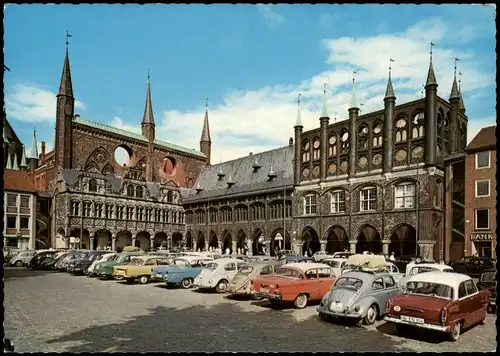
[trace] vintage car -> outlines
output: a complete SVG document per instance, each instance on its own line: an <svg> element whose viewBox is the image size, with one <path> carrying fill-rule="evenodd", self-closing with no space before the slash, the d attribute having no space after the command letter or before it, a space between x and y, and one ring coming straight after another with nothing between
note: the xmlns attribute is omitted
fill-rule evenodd
<svg viewBox="0 0 500 356"><path fill-rule="evenodd" d="M131 283L136 280L138 280L140 284L147 284L151 278L151 274L154 267L159 266L168 266L169 264L168 260L163 256L142 255L144 256L137 256L132 258L130 262L124 265L118 265L113 267L113 277L117 280L124 279L126 282Z"/></svg>
<svg viewBox="0 0 500 356"><path fill-rule="evenodd" d="M109 278L113 277L113 266L123 265L130 262L133 257L145 255L145 253L141 251L142 252L131 252L119 253L114 259L99 263L96 267L96 273L98 277L103 278ZM121 276L116 276L115 280L122 280Z"/></svg>
<svg viewBox="0 0 500 356"><path fill-rule="evenodd" d="M209 263L203 268L198 276L194 280L193 286L202 289L214 289L219 293L226 293L229 284L232 280L241 266L247 264L243 261L238 259L222 258Z"/></svg>
<svg viewBox="0 0 500 356"><path fill-rule="evenodd" d="M64 258L61 258L54 266L56 270L61 271L67 271L68 268L70 264L85 257L89 251L87 250L75 250L77 251L69 252L67 253Z"/></svg>
<svg viewBox="0 0 500 356"><path fill-rule="evenodd" d="M390 274L394 278L397 284L404 276L404 274L400 272L398 268L395 264L390 261L387 261L384 256L380 255L362 254L358 254L349 256L342 268L342 273L344 273L361 268L365 270L372 270L379 271L384 270Z"/></svg>
<svg viewBox="0 0 500 356"><path fill-rule="evenodd" d="M12 256L8 263L8 264L13 266L20 267L27 265L36 253L37 251L33 250L30 250L26 251L20 251L16 254Z"/></svg>
<svg viewBox="0 0 500 356"><path fill-rule="evenodd" d="M97 258L104 255L110 251L98 250L100 251L91 251L83 258L70 263L68 267L68 272L70 272L76 274L85 274L87 270L93 262L97 260Z"/></svg>
<svg viewBox="0 0 500 356"><path fill-rule="evenodd" d="M392 275L386 272L383 265L380 273L373 270L368 270L350 271L341 275L336 281L331 290L322 299L317 309L321 319L325 320L329 317L348 318L356 320L359 325L363 323L370 325L374 323L377 319L385 314L385 308L387 299L399 293L399 288Z"/></svg>
<svg viewBox="0 0 500 356"><path fill-rule="evenodd" d="M117 256L116 252L105 251L108 252L100 256L97 256L96 259L88 268L85 273L87 274L87 276L91 277L96 275L96 268L99 263L109 261L107 260L112 260Z"/></svg>
<svg viewBox="0 0 500 356"><path fill-rule="evenodd" d="M31 259L27 267L30 269L37 270L35 269L40 269L43 263L44 262L48 260L52 260L53 256L58 252L54 250L50 250L48 251L37 252Z"/></svg>
<svg viewBox="0 0 500 356"><path fill-rule="evenodd" d="M303 256L299 255L283 255L278 261L278 266L282 266L286 264L293 263L313 263L316 261L310 257Z"/></svg>
<svg viewBox="0 0 500 356"><path fill-rule="evenodd" d="M385 321L396 324L397 331L402 333L409 328L415 327L449 334L452 341L456 341L460 336L462 329L468 328L478 323L484 324L487 314L487 308L492 295L486 290L478 291L477 287L473 280L467 275L455 273L445 273L433 271L413 275L408 281L403 294L392 297L387 301Z"/></svg>
<svg viewBox="0 0 500 356"><path fill-rule="evenodd" d="M342 274L342 270L345 266L345 264L347 260L346 258L327 258L323 260L320 262L328 265L331 266L334 271L336 277L340 276Z"/></svg>
<svg viewBox="0 0 500 356"><path fill-rule="evenodd" d="M496 275L496 269L490 269L481 274L478 283L477 281L477 286L479 290L487 290L492 294L491 299L488 308L488 312L495 313L496 309L496 290L497 286Z"/></svg>
<svg viewBox="0 0 500 356"><path fill-rule="evenodd" d="M191 288L196 277L200 274L203 267L214 260L208 257L192 256L184 256L173 261L171 266L168 267L160 272L158 270L153 272L157 279L160 278L166 283L167 287L172 287L179 285L186 289Z"/></svg>
<svg viewBox="0 0 500 356"><path fill-rule="evenodd" d="M293 302L296 308L301 309L306 307L309 300L321 300L325 294L329 291L332 284L335 280L334 270L326 264L308 262L310 263L295 263L287 264L276 269L273 275L262 276L257 278L253 281L252 293L255 297L268 299L273 307L282 302Z"/></svg>
<svg viewBox="0 0 500 356"><path fill-rule="evenodd" d="M350 252L335 252L332 256L332 258L344 258L346 259L354 254Z"/></svg>
<svg viewBox="0 0 500 356"><path fill-rule="evenodd" d="M454 271L458 273L462 273L468 275L472 278L479 278L482 273L495 267L495 262L491 258L487 258L473 257L468 256L461 259L459 261L451 262L450 266Z"/></svg>
<svg viewBox="0 0 500 356"><path fill-rule="evenodd" d="M248 265L245 265L240 268L235 276L229 286L228 292L235 295L251 295L251 281L256 278L260 276L269 275L274 273L277 263L278 262L255 262Z"/></svg>
<svg viewBox="0 0 500 356"><path fill-rule="evenodd" d="M197 256L185 255L169 261L171 263L167 266L157 266L152 270L151 274L151 278L154 280L165 281L165 277L168 270L170 273L177 269L184 268L195 268L195 270L189 272L190 275L196 273L192 278L194 279L199 273L204 265L214 259L208 257L202 256Z"/></svg>
<svg viewBox="0 0 500 356"><path fill-rule="evenodd" d="M313 254L312 259L316 262L320 262L325 259L330 258L334 257L333 256L329 254L325 251L318 251Z"/></svg>
<svg viewBox="0 0 500 356"><path fill-rule="evenodd" d="M419 263L412 266L410 270L408 275L406 275L399 280L400 287L404 287L408 281L411 277L421 273L432 272L454 272L453 268L449 266L444 264L430 263Z"/></svg>

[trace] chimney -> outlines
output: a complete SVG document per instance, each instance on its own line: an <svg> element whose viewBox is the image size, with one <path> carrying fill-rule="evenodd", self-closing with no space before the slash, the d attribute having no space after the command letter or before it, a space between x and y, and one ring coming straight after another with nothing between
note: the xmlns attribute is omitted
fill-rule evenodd
<svg viewBox="0 0 500 356"><path fill-rule="evenodd" d="M75 114L74 117L74 119L79 119L80 117L80 115L79 114Z"/></svg>
<svg viewBox="0 0 500 356"><path fill-rule="evenodd" d="M289 139L289 146L292 147L293 147L293 139L291 136Z"/></svg>
<svg viewBox="0 0 500 356"><path fill-rule="evenodd" d="M45 163L46 157L46 142L44 141L42 141L41 146L41 164L43 165Z"/></svg>
<svg viewBox="0 0 500 356"><path fill-rule="evenodd" d="M252 156L253 154L253 152L251 152L250 151L249 156Z"/></svg>

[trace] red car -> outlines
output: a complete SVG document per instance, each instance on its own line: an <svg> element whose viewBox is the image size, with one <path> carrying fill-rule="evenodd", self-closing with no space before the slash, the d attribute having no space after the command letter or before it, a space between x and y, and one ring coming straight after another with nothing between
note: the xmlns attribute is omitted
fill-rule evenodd
<svg viewBox="0 0 500 356"><path fill-rule="evenodd" d="M407 284L403 294L391 297L387 302L385 320L396 325L397 330L401 333L408 328L422 328L448 334L453 342L459 338L462 329L478 324L484 324L487 314L487 309L491 296L490 292L486 290L479 291L474 281L467 275L455 273L435 272L426 272L411 277Z"/></svg>
<svg viewBox="0 0 500 356"><path fill-rule="evenodd" d="M269 299L272 305L275 306L282 302L293 302L296 308L301 309L306 307L309 300L321 300L325 294L329 291L335 279L335 275L332 268L326 264L316 263L291 263L278 268L273 275L261 276L253 281L252 294L256 297Z"/></svg>

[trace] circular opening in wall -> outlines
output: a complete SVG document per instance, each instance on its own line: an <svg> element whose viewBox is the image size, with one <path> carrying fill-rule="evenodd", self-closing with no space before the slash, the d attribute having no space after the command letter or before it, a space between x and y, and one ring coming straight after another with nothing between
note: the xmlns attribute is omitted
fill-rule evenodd
<svg viewBox="0 0 500 356"><path fill-rule="evenodd" d="M122 145L116 148L114 152L114 157L116 162L122 166L128 166L129 164L130 159L132 155L132 151L129 147Z"/></svg>
<svg viewBox="0 0 500 356"><path fill-rule="evenodd" d="M170 157L166 157L168 158L164 158L163 163L163 170L165 174L170 175L174 174L175 168L175 159Z"/></svg>

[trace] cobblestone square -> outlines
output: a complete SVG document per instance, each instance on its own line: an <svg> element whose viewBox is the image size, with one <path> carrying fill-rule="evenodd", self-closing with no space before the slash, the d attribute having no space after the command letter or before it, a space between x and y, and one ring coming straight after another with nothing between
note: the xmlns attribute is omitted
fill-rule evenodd
<svg viewBox="0 0 500 356"><path fill-rule="evenodd" d="M4 324L5 336L13 341L18 352L121 352L242 351L258 352L267 351L335 351L358 352L366 351L441 352L486 352L496 349L496 315L488 315L485 326L476 326L465 332L456 343L422 333L416 333L409 338L398 337L392 326L380 321L369 327L358 327L348 323L319 321L315 304L298 311L292 308L270 309L266 303L246 300L232 300L214 293L200 293L194 290L166 289L163 284L153 283L146 285L128 284L112 280L106 281L63 273L50 273L19 268L5 268L5 320Z"/></svg>

